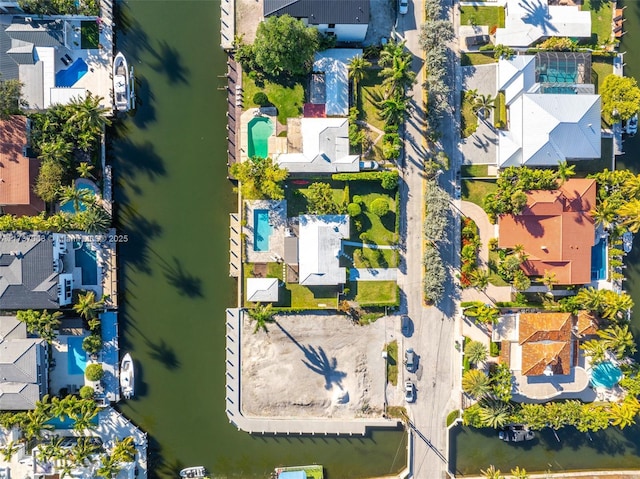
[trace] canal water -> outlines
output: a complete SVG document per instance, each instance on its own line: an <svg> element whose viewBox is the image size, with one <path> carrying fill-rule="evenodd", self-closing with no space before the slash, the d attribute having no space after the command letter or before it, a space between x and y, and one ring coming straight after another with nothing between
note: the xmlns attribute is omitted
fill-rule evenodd
<svg viewBox="0 0 640 479"><path fill-rule="evenodd" d="M504 472L518 465L532 471L558 471L593 469L640 469L640 426L636 425L622 430L613 428L587 436L570 427L558 431L557 439L550 430L539 433L534 441L521 445L506 444L499 440L494 430L475 430L467 428L455 428L451 435L451 470L466 474L475 473L492 463ZM625 53L625 75L635 77L640 83L640 2L625 0L625 20L624 27L625 31L619 51ZM640 235L635 235L633 251L627 256L625 275L628 279L623 286L632 297L636 306L632 319L632 327L636 341L640 345ZM616 159L618 169L628 169L640 174L640 134L632 138L625 138L624 146L625 154Z"/></svg>
<svg viewBox="0 0 640 479"><path fill-rule="evenodd" d="M235 430L225 416L225 308L236 304L234 283L228 278L228 213L235 209L235 197L226 176L226 94L217 87L225 87L226 58L219 47L219 1L138 1L119 3L118 47L135 67L138 102L138 109L111 128L109 149L114 165L117 207L116 220L121 233L128 234L129 241L119 245L119 295L121 307L121 349L131 352L136 364L136 398L120 405L121 410L150 435L151 477L174 478L184 465L205 465L215 477L265 478L277 465L325 464L329 479L362 478L398 471L405 464L406 436L401 432L376 431L367 438L293 437L259 437Z"/></svg>

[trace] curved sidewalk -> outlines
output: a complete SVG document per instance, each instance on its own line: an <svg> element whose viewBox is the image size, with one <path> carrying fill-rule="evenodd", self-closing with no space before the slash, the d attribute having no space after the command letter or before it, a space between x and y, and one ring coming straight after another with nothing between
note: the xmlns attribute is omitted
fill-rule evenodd
<svg viewBox="0 0 640 479"><path fill-rule="evenodd" d="M230 422L240 430L250 433L271 434L297 434L352 435L365 435L368 428L397 428L400 421L388 419L371 419L333 420L329 418L277 418L245 416L242 411L241 404L241 324L244 312L239 308L228 308L226 314L226 412Z"/></svg>

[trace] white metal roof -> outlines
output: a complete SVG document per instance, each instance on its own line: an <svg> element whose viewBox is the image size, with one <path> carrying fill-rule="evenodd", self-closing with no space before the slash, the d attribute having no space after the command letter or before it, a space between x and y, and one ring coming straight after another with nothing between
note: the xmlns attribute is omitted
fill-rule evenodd
<svg viewBox="0 0 640 479"><path fill-rule="evenodd" d="M313 68L313 72L321 72L325 74L325 82L326 96L325 113L329 116L347 116L349 108L349 95L348 62L354 57L363 54L362 49L341 49L335 48L316 53Z"/></svg>
<svg viewBox="0 0 640 479"><path fill-rule="evenodd" d="M550 37L591 37L591 13L587 11L581 11L579 6L549 6L547 0L506 0L506 8L505 28L497 28L495 43L516 47L527 47L541 38Z"/></svg>
<svg viewBox="0 0 640 479"><path fill-rule="evenodd" d="M346 268L339 266L339 254L342 248L342 239L349 238L349 215L301 215L299 219L299 283L303 285L338 285L346 282Z"/></svg>
<svg viewBox="0 0 640 479"><path fill-rule="evenodd" d="M279 299L279 280L276 278L247 278L247 301L254 302L277 302Z"/></svg>

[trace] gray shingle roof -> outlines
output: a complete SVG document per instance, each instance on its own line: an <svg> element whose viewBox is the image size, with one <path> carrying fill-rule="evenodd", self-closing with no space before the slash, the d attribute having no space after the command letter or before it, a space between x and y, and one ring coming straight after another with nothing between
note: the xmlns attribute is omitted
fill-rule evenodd
<svg viewBox="0 0 640 479"><path fill-rule="evenodd" d="M264 18L273 15L281 15L288 14L296 18L307 18L310 24L368 24L369 20L369 0L264 0Z"/></svg>
<svg viewBox="0 0 640 479"><path fill-rule="evenodd" d="M59 308L57 292L58 282L58 274L54 272L53 259L53 238L41 238L40 234L18 233L5 233L0 236L0 309L55 309Z"/></svg>

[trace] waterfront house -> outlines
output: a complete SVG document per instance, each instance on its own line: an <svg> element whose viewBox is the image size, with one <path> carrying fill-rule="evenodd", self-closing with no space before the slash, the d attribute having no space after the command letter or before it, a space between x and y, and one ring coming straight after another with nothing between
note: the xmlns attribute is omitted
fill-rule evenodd
<svg viewBox="0 0 640 479"><path fill-rule="evenodd" d="M40 159L30 157L30 150L28 146L28 121L26 117L16 115L4 120L0 120L0 143L3 147L0 151L0 211L5 214L10 214L18 216L38 214L44 210L46 204L32 191L39 171Z"/></svg>
<svg viewBox="0 0 640 479"><path fill-rule="evenodd" d="M0 310L41 309L57 309L62 306L71 304L73 282L71 274L61 274L62 268L62 261L61 257L66 248L62 235L56 235L38 232L11 232L0 234Z"/></svg>
<svg viewBox="0 0 640 479"><path fill-rule="evenodd" d="M45 341L39 338L28 338L25 323L18 321L15 316L0 316L0 410L25 410L34 409L37 401L41 399L47 391L48 383L48 365L47 347Z"/></svg>
<svg viewBox="0 0 640 479"><path fill-rule="evenodd" d="M595 94L590 78L591 64L590 54L575 53L550 52L536 56L522 55L500 60L498 64L498 91L504 94L507 123L498 133L497 166L501 168L512 166L555 166L560 162L571 160L582 160L599 158L601 154L601 133L600 129L601 103L600 96Z"/></svg>
<svg viewBox="0 0 640 479"><path fill-rule="evenodd" d="M286 168L290 173L302 173L311 174L349 172L358 172L360 168L359 155L350 155L350 149L348 131L349 127L347 118L289 118L288 125L286 152L277 153L273 154L274 161L282 168Z"/></svg>
<svg viewBox="0 0 640 479"><path fill-rule="evenodd" d="M370 9L370 0L264 0L263 9L264 19L273 16L289 15L302 20L308 25L316 27L321 33L336 37L337 41L349 43L360 43L364 41L368 28Z"/></svg>
<svg viewBox="0 0 640 479"><path fill-rule="evenodd" d="M495 43L515 47L526 47L550 37L590 38L591 34L591 12L587 10L582 11L580 5L568 5L566 0L555 2L547 0L506 0L505 7L505 28L497 28Z"/></svg>
<svg viewBox="0 0 640 479"><path fill-rule="evenodd" d="M339 259L342 249L342 240L349 238L349 215L300 215L299 220L299 239L298 243L299 253L299 284L307 286L337 286L346 282L346 268L340 266Z"/></svg>
<svg viewBox="0 0 640 479"><path fill-rule="evenodd" d="M537 190L527 192L527 204L519 215L510 214L499 215L499 248L513 248L518 244L523 245L527 258L521 267L528 276L544 276L546 272L554 274L558 285L586 284L591 282L591 255L595 240L595 228L594 221L590 214L596 203L596 181L591 179L569 179L555 191Z"/></svg>

